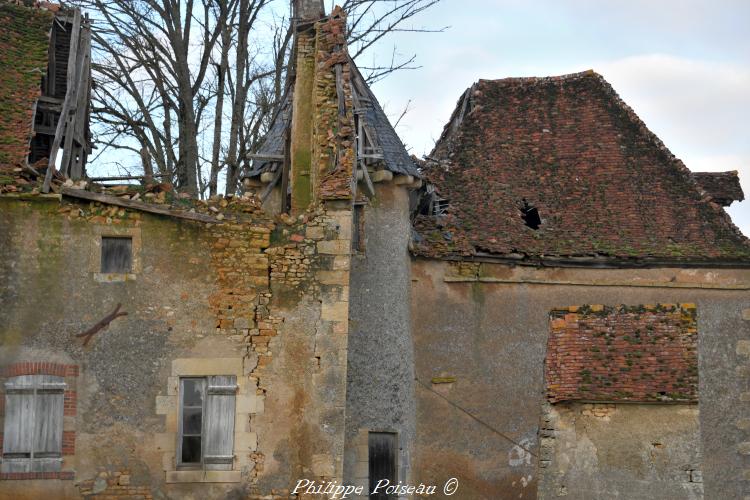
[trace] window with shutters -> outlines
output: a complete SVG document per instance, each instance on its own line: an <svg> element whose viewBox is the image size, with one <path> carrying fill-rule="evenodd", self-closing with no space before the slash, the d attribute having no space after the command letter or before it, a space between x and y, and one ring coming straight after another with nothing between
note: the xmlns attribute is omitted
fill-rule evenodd
<svg viewBox="0 0 750 500"><path fill-rule="evenodd" d="M1 472L5 473L28 472L59 472L62 464L62 443L65 382L63 377L48 375L23 375L8 379L5 383L5 414Z"/></svg>
<svg viewBox="0 0 750 500"><path fill-rule="evenodd" d="M231 470L233 464L234 426L237 385L235 376L210 376L208 377L184 377L180 379L180 396L179 439L177 453L177 464L180 469L202 468L208 470Z"/></svg>

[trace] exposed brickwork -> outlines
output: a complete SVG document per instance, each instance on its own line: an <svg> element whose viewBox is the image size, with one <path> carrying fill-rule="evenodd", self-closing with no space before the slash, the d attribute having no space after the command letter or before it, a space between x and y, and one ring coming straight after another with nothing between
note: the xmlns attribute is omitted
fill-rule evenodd
<svg viewBox="0 0 750 500"><path fill-rule="evenodd" d="M66 390L64 394L64 416L75 416L77 411L77 392L74 390Z"/></svg>
<svg viewBox="0 0 750 500"><path fill-rule="evenodd" d="M54 14L43 9L21 7L8 2L1 2L0 7L0 95L0 163L0 170L25 164L29 149L29 142L32 136L33 109L36 101L41 92L41 79L47 69L48 59L49 34L52 26ZM0 177L0 185L4 178Z"/></svg>
<svg viewBox="0 0 750 500"><path fill-rule="evenodd" d="M17 363L0 368L0 376L5 378L9 377L25 375L34 375L41 374L65 377L69 376L74 377L78 375L78 369L77 365L69 365L45 362L24 362Z"/></svg>
<svg viewBox="0 0 750 500"><path fill-rule="evenodd" d="M518 259L547 259L557 257L606 257L619 260L732 261L750 258L750 245L720 206L703 197L697 184L684 164L672 154L619 97L610 85L594 71L560 77L481 80L466 93L431 156L437 160L426 165L426 176L450 203L447 218L421 216L416 224L419 233L413 250L424 256L464 255L482 252ZM519 211L524 198L538 208L543 223L537 231L526 226Z"/></svg>
<svg viewBox="0 0 750 500"><path fill-rule="evenodd" d="M74 472L70 471L62 471L60 472L27 472L5 473L0 473L0 480L24 480L47 479L72 480L74 479Z"/></svg>
<svg viewBox="0 0 750 500"><path fill-rule="evenodd" d="M99 473L95 479L90 479L83 481L78 485L83 499L88 500L112 500L117 499L140 500L153 500L152 492L150 486L131 484L131 475L129 470L122 471L103 471Z"/></svg>
<svg viewBox="0 0 750 500"><path fill-rule="evenodd" d="M63 431L62 438L62 456L71 456L75 455L75 445L76 435L75 431Z"/></svg>
<svg viewBox="0 0 750 500"><path fill-rule="evenodd" d="M550 316L551 326L545 365L547 396L551 402L570 400L631 401L649 402L678 401L696 402L698 398L697 336L696 309L694 304L661 304L641 306L618 306L586 305L552 310Z"/></svg>
<svg viewBox="0 0 750 500"><path fill-rule="evenodd" d="M314 106L314 161L319 162L320 199L350 199L352 195L352 183L355 160L354 139L355 141L353 110L351 91L351 69L349 65L349 57L346 47L346 17L342 9L337 6L328 18L316 25L316 36ZM336 66L340 67L340 82L343 95L338 96ZM344 107L344 115L339 114L339 99Z"/></svg>

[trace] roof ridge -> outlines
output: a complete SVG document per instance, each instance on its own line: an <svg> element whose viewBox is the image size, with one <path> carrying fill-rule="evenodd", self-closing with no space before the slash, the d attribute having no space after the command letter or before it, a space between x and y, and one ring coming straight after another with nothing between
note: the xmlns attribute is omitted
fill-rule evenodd
<svg viewBox="0 0 750 500"><path fill-rule="evenodd" d="M522 77L508 77L497 79L479 79L477 83L485 82L490 83L530 83L541 82L539 83L562 81L575 80L587 77L597 77L601 78L601 75L591 68L583 71L559 75L538 76Z"/></svg>

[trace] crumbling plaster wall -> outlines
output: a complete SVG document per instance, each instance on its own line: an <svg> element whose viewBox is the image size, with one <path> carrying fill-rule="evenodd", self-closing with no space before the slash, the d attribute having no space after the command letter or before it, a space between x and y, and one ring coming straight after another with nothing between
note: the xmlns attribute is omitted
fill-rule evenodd
<svg viewBox="0 0 750 500"><path fill-rule="evenodd" d="M415 481L443 484L451 476L460 479L458 498L541 498L557 498L559 487L552 469L563 471L568 466L553 462L540 483L539 459L539 437L545 401L544 364L550 310L559 306L586 304L696 303L699 343L699 374L700 442L694 442L693 450L702 450L702 461L695 477L702 473L706 498L742 498L748 487L744 474L747 466L740 444L748 440L747 430L740 429L746 409L742 399L750 381L747 365L750 352L742 342L750 333L750 323L742 318L750 304L747 291L750 284L749 270L656 269L598 270L513 267L497 264L452 263L416 258L412 263L412 323L416 365L417 427ZM655 433L673 424L682 431L679 441L691 441L696 435L694 407L677 405L654 410ZM629 484L614 477L614 470L631 470L626 453L620 462L617 453L608 453L611 462L598 479L610 490L599 492L607 498L628 498ZM690 482L689 475L673 475L670 482L655 483L651 498L685 498L682 483ZM683 464L684 447L669 447L667 437L661 452L670 464ZM627 425L613 429L612 442L624 442L630 431ZM576 474L594 477L590 462L583 460ZM623 417L648 410L636 406L621 411ZM596 441L602 436L591 429L580 434ZM580 498L568 483L569 498ZM585 450L573 454L587 456Z"/></svg>
<svg viewBox="0 0 750 500"><path fill-rule="evenodd" d="M39 360L78 365L75 455L65 458L63 469L76 471L73 480L0 481L0 496L24 491L29 498L88 498L98 494L150 498L286 498L296 479L341 479L343 471L345 387L351 209L349 202L333 202L297 218L273 222L258 213L248 222L197 223L107 206L39 196L28 199L0 198L0 337L0 365ZM238 482L168 483L164 477L174 466L176 415L176 366L215 366L225 359L242 367L234 441ZM99 236L110 232L135 231L140 236L139 271L124 281L97 280L91 268ZM128 314L94 336L87 348L76 337L112 310L118 302Z"/></svg>
<svg viewBox="0 0 750 500"><path fill-rule="evenodd" d="M541 444L542 463L549 458L549 465L541 470L539 498L555 498L564 497L585 500L622 497L634 500L647 500L669 498L695 500L704 498L701 468L701 453L698 405L678 404L615 404L560 403L549 406L544 416Z"/></svg>
<svg viewBox="0 0 750 500"><path fill-rule="evenodd" d="M368 431L385 431L398 433L399 457L399 480L405 482L410 479L413 444L415 434L414 367L413 348L410 335L410 261L408 253L409 217L407 188L390 183L377 183L376 196L364 209L364 250L353 257L351 281L351 329L348 364L346 451L344 477L347 484L361 484L367 489L367 468L366 437Z"/></svg>

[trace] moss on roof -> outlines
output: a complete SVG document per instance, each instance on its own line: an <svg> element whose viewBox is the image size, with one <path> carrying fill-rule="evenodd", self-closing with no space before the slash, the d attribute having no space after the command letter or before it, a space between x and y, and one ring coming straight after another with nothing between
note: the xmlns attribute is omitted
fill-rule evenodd
<svg viewBox="0 0 750 500"><path fill-rule="evenodd" d="M28 155L28 148L32 133L33 107L41 91L41 80L47 69L49 36L55 14L46 10L20 6L0 1L0 168L12 167L24 163Z"/></svg>
<svg viewBox="0 0 750 500"><path fill-rule="evenodd" d="M449 200L448 216L440 231L433 231L423 215L416 222L415 253L441 258L456 253L465 255L466 243L477 253L532 259L597 258L693 262L740 261L750 263L750 245L721 207L704 197L690 172L643 123L598 73L587 72L559 77L481 80L466 93L430 157L434 160L425 170L425 177L434 184L441 198ZM522 215L524 199L537 208L542 221L537 231L525 225ZM458 253L452 246L462 243Z"/></svg>

